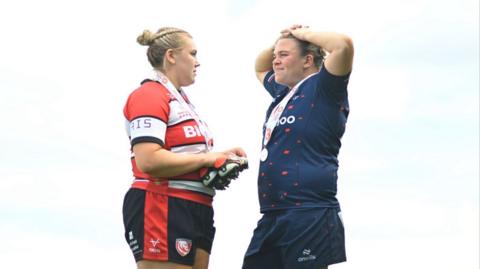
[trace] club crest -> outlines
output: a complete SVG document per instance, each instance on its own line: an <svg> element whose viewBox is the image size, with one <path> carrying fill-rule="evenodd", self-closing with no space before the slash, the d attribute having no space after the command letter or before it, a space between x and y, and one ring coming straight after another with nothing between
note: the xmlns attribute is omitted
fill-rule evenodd
<svg viewBox="0 0 480 269"><path fill-rule="evenodd" d="M175 244L177 252L182 256L185 256L189 254L192 246L192 241L187 239L179 238L176 239L176 244Z"/></svg>

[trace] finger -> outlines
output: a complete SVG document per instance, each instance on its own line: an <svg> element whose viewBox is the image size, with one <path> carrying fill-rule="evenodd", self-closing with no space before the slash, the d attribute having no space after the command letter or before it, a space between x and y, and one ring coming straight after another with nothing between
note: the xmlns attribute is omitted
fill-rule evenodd
<svg viewBox="0 0 480 269"><path fill-rule="evenodd" d="M238 148L234 148L233 151L235 154L236 155L242 157L246 157L246 155L245 151L241 148L237 147Z"/></svg>
<svg viewBox="0 0 480 269"><path fill-rule="evenodd" d="M287 31L282 31L281 33L281 37L287 37L291 34L293 33L289 30Z"/></svg>
<svg viewBox="0 0 480 269"><path fill-rule="evenodd" d="M238 150L238 154L237 155L241 157L247 157L246 153L243 149L239 148Z"/></svg>

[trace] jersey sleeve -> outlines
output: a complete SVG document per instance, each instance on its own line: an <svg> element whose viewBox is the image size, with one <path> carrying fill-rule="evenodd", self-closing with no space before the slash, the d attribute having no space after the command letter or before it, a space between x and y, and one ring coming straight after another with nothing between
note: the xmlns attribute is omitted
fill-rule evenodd
<svg viewBox="0 0 480 269"><path fill-rule="evenodd" d="M321 70L319 75L320 77L319 81L321 85L321 89L324 89L327 94L332 97L337 101L340 101L345 98L347 91L347 86L349 81L350 73L343 76L337 76L330 73L324 66Z"/></svg>
<svg viewBox="0 0 480 269"><path fill-rule="evenodd" d="M288 88L287 86L283 85L280 84L275 81L275 73L271 69L266 75L263 82L264 87L267 91L273 98L277 97L277 95L281 94L284 90Z"/></svg>
<svg viewBox="0 0 480 269"><path fill-rule="evenodd" d="M170 99L167 91L162 86L155 82L146 82L139 88L130 95L124 108L124 115L126 119L126 127L128 135L129 135L132 147L136 144L143 142L151 142L159 144L163 147L165 143L165 137L170 109L169 105Z"/></svg>

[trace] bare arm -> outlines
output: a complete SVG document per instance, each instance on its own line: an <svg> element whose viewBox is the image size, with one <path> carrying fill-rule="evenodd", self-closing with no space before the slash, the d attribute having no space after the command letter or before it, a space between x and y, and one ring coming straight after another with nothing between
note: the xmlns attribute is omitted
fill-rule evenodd
<svg viewBox="0 0 480 269"><path fill-rule="evenodd" d="M230 156L232 154L239 156L246 157L245 152L240 148L235 148L222 152L213 152L198 154L183 154L173 153L162 148L159 144L153 143L141 143L134 145L133 150L137 166L141 171L146 173L155 177L170 177L184 174L195 171L203 167L207 167L212 166L217 158Z"/></svg>
<svg viewBox="0 0 480 269"><path fill-rule="evenodd" d="M269 48L262 51L257 57L255 63L255 70L257 78L262 84L263 82L265 77L268 72L273 69L272 63L273 61L273 47L269 47Z"/></svg>
<svg viewBox="0 0 480 269"><path fill-rule="evenodd" d="M352 69L354 50L353 43L350 37L343 34L332 32L315 32L306 27L298 25L295 25L290 28L282 31L282 34L286 34L290 33L299 39L309 42L321 47L329 53L325 60L324 65L329 72L335 75L340 76L348 74Z"/></svg>

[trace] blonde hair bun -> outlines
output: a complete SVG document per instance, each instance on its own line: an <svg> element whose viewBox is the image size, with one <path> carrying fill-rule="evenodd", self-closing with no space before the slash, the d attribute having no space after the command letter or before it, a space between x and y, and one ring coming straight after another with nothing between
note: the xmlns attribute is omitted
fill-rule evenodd
<svg viewBox="0 0 480 269"><path fill-rule="evenodd" d="M156 37L156 34L148 30L144 30L142 34L140 34L137 38L137 42L141 45L145 46L149 46L152 45Z"/></svg>

